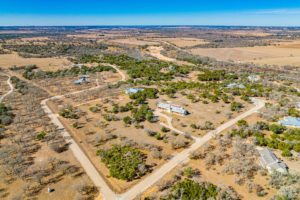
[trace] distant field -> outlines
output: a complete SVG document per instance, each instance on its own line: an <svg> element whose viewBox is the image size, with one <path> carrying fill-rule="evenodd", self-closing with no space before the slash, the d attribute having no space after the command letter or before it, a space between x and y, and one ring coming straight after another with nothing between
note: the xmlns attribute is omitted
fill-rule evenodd
<svg viewBox="0 0 300 200"><path fill-rule="evenodd" d="M231 60L237 62L251 62L257 64L281 65L291 65L300 66L300 40L290 42L284 42L277 44L273 46L264 46L250 47L228 48L195 48L190 51L194 54L216 58L217 60L224 61L229 61Z"/></svg>
<svg viewBox="0 0 300 200"><path fill-rule="evenodd" d="M136 38L128 38L124 39L121 39L111 40L111 42L122 43L120 44L135 45L139 46L148 45L157 45L160 43L154 42L141 40Z"/></svg>
<svg viewBox="0 0 300 200"><path fill-rule="evenodd" d="M184 38L180 37L178 38L161 38L157 39L160 40L168 42L179 47L189 47L202 44L206 44L207 42L202 39L194 38Z"/></svg>
<svg viewBox="0 0 300 200"><path fill-rule="evenodd" d="M4 54L0 55L0 67L4 68L8 68L14 65L19 66L34 64L35 64L40 68L46 70L53 70L62 69L70 66L71 64L72 63L65 58L24 58L15 53L12 54Z"/></svg>

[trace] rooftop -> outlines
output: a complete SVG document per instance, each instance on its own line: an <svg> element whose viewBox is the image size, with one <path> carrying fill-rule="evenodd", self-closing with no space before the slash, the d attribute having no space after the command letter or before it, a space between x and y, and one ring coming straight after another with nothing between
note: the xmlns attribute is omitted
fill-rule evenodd
<svg viewBox="0 0 300 200"><path fill-rule="evenodd" d="M141 88L129 88L124 91L128 94L132 94L136 93L140 91L143 91L145 89Z"/></svg>
<svg viewBox="0 0 300 200"><path fill-rule="evenodd" d="M265 167L270 171L271 171L275 170L279 172L286 173L288 168L286 164L279 160L273 152L267 148L261 148L263 149L259 149L258 151L261 157L261 164Z"/></svg>
<svg viewBox="0 0 300 200"><path fill-rule="evenodd" d="M300 118L288 116L289 117L284 117L283 119L278 122L279 123L285 126L291 126L300 128Z"/></svg>

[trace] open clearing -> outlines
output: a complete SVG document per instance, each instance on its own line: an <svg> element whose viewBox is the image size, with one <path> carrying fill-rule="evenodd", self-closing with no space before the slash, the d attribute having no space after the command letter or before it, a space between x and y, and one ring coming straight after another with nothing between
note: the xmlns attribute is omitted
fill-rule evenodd
<svg viewBox="0 0 300 200"><path fill-rule="evenodd" d="M198 55L216 58L217 60L224 61L231 61L247 63L263 64L272 65L291 65L300 66L300 42L298 39L297 41L289 42L279 43L273 46L261 46L251 47L229 48L196 48L191 50L192 53Z"/></svg>
<svg viewBox="0 0 300 200"><path fill-rule="evenodd" d="M3 68L7 68L11 67L15 65L18 66L31 65L35 64L36 65L40 68L44 70L55 70L67 68L71 66L71 62L69 61L65 58L24 58L15 53L11 53L13 54L4 54L0 55L0 66Z"/></svg>

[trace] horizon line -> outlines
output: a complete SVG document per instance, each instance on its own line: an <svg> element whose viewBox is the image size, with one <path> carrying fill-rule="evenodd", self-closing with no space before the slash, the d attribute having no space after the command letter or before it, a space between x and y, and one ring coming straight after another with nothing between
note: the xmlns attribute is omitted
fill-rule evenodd
<svg viewBox="0 0 300 200"><path fill-rule="evenodd" d="M160 24L154 25L156 24L150 25L135 24L137 25L130 24L132 25L0 25L0 27L117 27L115 26L122 27L149 27L153 26L160 27L197 27L195 26L202 27L283 27L290 28L288 27L295 28L300 28L300 25L287 25L289 26L283 25L203 25L205 24L199 25L179 25L181 24L175 25L158 25Z"/></svg>

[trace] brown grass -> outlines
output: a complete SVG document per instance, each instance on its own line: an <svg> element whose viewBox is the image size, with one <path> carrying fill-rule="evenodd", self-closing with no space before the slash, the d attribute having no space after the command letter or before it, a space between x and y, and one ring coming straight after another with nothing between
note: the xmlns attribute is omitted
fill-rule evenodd
<svg viewBox="0 0 300 200"><path fill-rule="evenodd" d="M55 70L62 69L70 67L72 63L65 58L24 58L15 53L11 53L13 54L6 54L0 55L0 66L3 68L7 68L11 67L15 65L17 66L21 66L35 64L40 68L44 70Z"/></svg>
<svg viewBox="0 0 300 200"><path fill-rule="evenodd" d="M180 38L161 38L157 39L160 40L168 42L175 45L179 47L189 47L198 45L202 44L206 44L207 42L202 39L196 38L184 38L178 37Z"/></svg>
<svg viewBox="0 0 300 200"><path fill-rule="evenodd" d="M249 63L273 65L291 65L300 66L300 40L290 42L285 42L273 45L274 46L262 46L250 47L228 48L197 48L190 50L193 54L211 57L215 58L221 61L229 61L231 60L236 62Z"/></svg>

